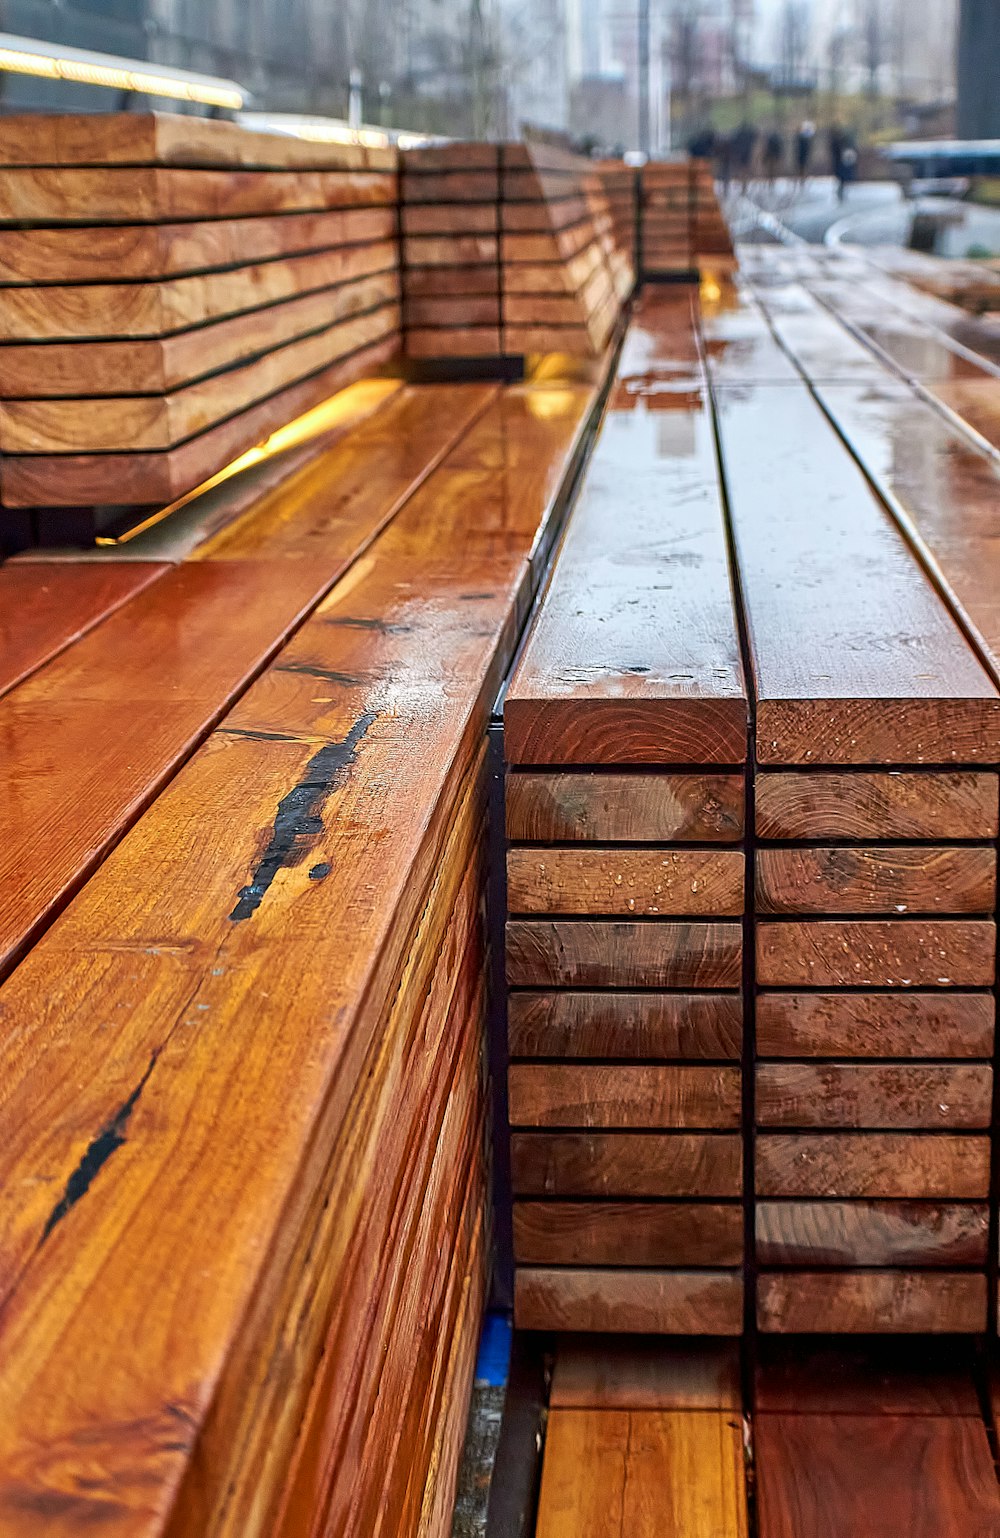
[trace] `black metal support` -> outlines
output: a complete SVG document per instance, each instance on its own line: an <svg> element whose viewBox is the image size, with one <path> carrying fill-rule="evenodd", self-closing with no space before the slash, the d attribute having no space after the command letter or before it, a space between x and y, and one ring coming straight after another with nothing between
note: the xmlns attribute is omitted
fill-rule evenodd
<svg viewBox="0 0 1000 1538"><path fill-rule="evenodd" d="M487 845L488 859L486 916L489 959L487 1018L487 1056L490 1079L490 1099L492 1156L493 1259L490 1301L491 1308L513 1309L513 1285L512 1194L507 1080L508 1060L507 1015L504 936L507 904L504 811L504 770L502 718L495 716L488 729L487 750L489 793Z"/></svg>
<svg viewBox="0 0 1000 1538"><path fill-rule="evenodd" d="M530 1538L534 1531L541 1467L547 1397L544 1336L515 1332L505 1406L490 1491L485 1538Z"/></svg>

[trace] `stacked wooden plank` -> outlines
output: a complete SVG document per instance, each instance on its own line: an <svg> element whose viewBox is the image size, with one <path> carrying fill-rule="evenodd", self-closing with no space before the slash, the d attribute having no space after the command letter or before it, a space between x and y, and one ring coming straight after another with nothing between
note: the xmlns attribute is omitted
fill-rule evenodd
<svg viewBox="0 0 1000 1538"><path fill-rule="evenodd" d="M694 159L690 166L690 203L692 219L692 232L691 243L698 264L735 266L735 256L732 236L716 191L710 163Z"/></svg>
<svg viewBox="0 0 1000 1538"><path fill-rule="evenodd" d="M594 167L608 205L616 246L626 254L634 271L638 272L639 172L623 161L610 159L597 162Z"/></svg>
<svg viewBox="0 0 1000 1538"><path fill-rule="evenodd" d="M596 171L577 157L540 144L512 144L503 148L502 205L503 312L505 349L512 354L538 352L599 352L609 339L621 304L631 288L618 263L610 214Z"/></svg>
<svg viewBox="0 0 1000 1538"><path fill-rule="evenodd" d="M644 277L689 274L696 267L693 223L695 191L691 163L686 160L660 162L650 161L642 167L640 175L640 234L641 266Z"/></svg>
<svg viewBox="0 0 1000 1538"><path fill-rule="evenodd" d="M310 143L204 119L119 114L106 117L7 117L0 126L0 502L5 509L41 509L43 521L72 530L75 520L52 509L91 509L81 523L89 529L115 516L113 509L170 502L350 379L387 359L397 349L399 324L395 154Z"/></svg>
<svg viewBox="0 0 1000 1538"><path fill-rule="evenodd" d="M500 195L500 146L477 143L459 143L408 150L401 154L400 215L405 352L412 358L494 357L503 351L501 338Z"/></svg>
<svg viewBox="0 0 1000 1538"><path fill-rule="evenodd" d="M665 292L644 300L619 369L617 386L548 589L506 697L508 881L509 1089L514 1197L515 1321L526 1328L737 1334L743 1323L741 1080L746 700L736 632L710 412L703 395L688 301ZM677 359L688 356L687 375L679 380Z"/></svg>
<svg viewBox="0 0 1000 1538"><path fill-rule="evenodd" d="M257 507L176 573L162 574L30 677L66 666L44 705L78 722L77 768L102 753L126 784L141 731L128 734L129 706L187 717L189 737L165 787L148 773L156 741L132 778L133 803L107 854L0 990L4 1202L0 1226L4 1295L0 1350L0 1530L19 1538L82 1527L104 1538L128 1532L299 1538L316 1532L444 1538L483 1298L486 1243L482 1066L484 737L489 708L536 581L535 552L547 540L595 393L566 381L501 392L483 385L433 387L441 421L434 445L415 405L429 386L394 393L362 456L341 443L334 457ZM71 669L71 654L135 607L131 637L148 634L147 697L126 670L127 626ZM23 736L2 767L13 802L26 783ZM76 795L44 818L52 835L92 798ZM266 583L276 591L264 636L250 632ZM195 635L188 628L213 592L219 601Z"/></svg>
<svg viewBox="0 0 1000 1538"><path fill-rule="evenodd" d="M765 1331L982 1331L985 1327L994 1015L997 790L1000 696L948 610L804 386L716 388L721 450L745 607L756 698L755 834L756 1130L755 1180L759 1327Z"/></svg>

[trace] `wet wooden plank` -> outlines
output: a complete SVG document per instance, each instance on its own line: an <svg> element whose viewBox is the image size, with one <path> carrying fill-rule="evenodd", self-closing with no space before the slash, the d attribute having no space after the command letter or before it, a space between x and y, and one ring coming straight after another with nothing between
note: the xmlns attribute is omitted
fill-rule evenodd
<svg viewBox="0 0 1000 1538"><path fill-rule="evenodd" d="M352 315L362 313L399 299L399 275L387 271L273 303L248 315L235 315L161 338L9 344L0 349L0 390L7 399L95 397L171 392L219 370L233 366L327 328Z"/></svg>
<svg viewBox="0 0 1000 1538"><path fill-rule="evenodd" d="M549 1419L536 1538L692 1538L745 1538L748 1533L741 1438L738 1419L733 1413L558 1409Z"/></svg>
<svg viewBox="0 0 1000 1538"><path fill-rule="evenodd" d="M529 1330L737 1336L743 1326L743 1279L740 1271L649 1270L518 1267L515 1272L514 1326Z"/></svg>
<svg viewBox="0 0 1000 1538"><path fill-rule="evenodd" d="M872 840L876 839L929 840L996 838L998 829L998 778L994 773L928 771L883 773L792 772L758 774L755 787L755 821L758 838L821 841L825 839Z"/></svg>
<svg viewBox="0 0 1000 1538"><path fill-rule="evenodd" d="M550 992L512 992L508 998L508 1043L511 1057L569 1057L615 1059L686 1058L739 1059L742 1039L742 1002L738 994L711 993L699 994L611 993L562 990Z"/></svg>
<svg viewBox="0 0 1000 1538"><path fill-rule="evenodd" d="M436 1001L453 989L463 968L441 951L440 933L463 881L478 914L484 729L532 587L532 560L594 396L589 387L567 385L539 411L533 385L508 390L451 464L421 489L267 672L126 837L0 992L5 1108L19 1134L2 1143L3 1188L20 1196L0 1213L9 1297L4 1315L3 1384L2 1467L39 1468L50 1445L86 1446L87 1490L73 1500L93 1529L95 1507L110 1537L167 1510L178 1531L204 1532L219 1509L235 1534L259 1520L261 1488L279 1489L308 1421L317 1427L325 1525L347 1524L357 1469L355 1405L380 1399L369 1360L362 1402L340 1369L341 1353L366 1333L337 1311L350 1279L345 1244L379 1259L387 1247L366 1226L396 1212L393 1178L410 1167L404 1142L434 1130L408 1086L460 1042L453 1018L444 1043L421 1035L420 1017L438 958ZM426 1294L410 1265L397 1270L394 1306L408 1333L384 1401L397 1429L400 1403L423 1404L429 1375L408 1380L404 1364L434 1356L440 1333L413 1320ZM125 1143L39 1242L85 1150L133 1094ZM410 1510L406 1448L386 1433L388 1518ZM23 1518L23 1486L0 1484L0 1526ZM193 1434L177 1440L162 1406L181 1404ZM462 1053L473 1104L481 1081L478 1051ZM310 1403L311 1386L325 1362L335 1391ZM482 1023L474 1001L460 1012L474 1044ZM451 1270L451 1245L433 1245L426 1261ZM363 1266L351 1299L370 1306L369 1276ZM452 1170L438 1166L441 1184L461 1199ZM369 1081L380 1089L375 1116L363 1094ZM212 1266L196 1236L212 1234ZM391 1140L392 1158L379 1162L380 1138Z"/></svg>
<svg viewBox="0 0 1000 1538"><path fill-rule="evenodd" d="M718 420L725 478L745 601L757 698L756 756L760 765L967 765L995 762L1000 748L1000 696L921 567L805 387L759 387L719 392Z"/></svg>
<svg viewBox="0 0 1000 1538"><path fill-rule="evenodd" d="M357 170L346 173L320 170L268 171L192 168L174 166L126 167L119 166L67 167L54 166L5 168L0 196L0 220L10 223L78 224L169 222L192 219L222 219L249 215L322 211L328 208L389 205L396 201L396 178L388 172Z"/></svg>
<svg viewBox="0 0 1000 1538"><path fill-rule="evenodd" d="M619 1129L730 1128L740 1124L741 1076L738 1069L694 1066L535 1064L512 1064L507 1075L511 1126Z"/></svg>
<svg viewBox="0 0 1000 1538"><path fill-rule="evenodd" d="M756 1209L756 1259L761 1266L792 1267L949 1267L985 1266L990 1215L986 1204L949 1204L918 1202L854 1202L758 1202Z"/></svg>
<svg viewBox="0 0 1000 1538"><path fill-rule="evenodd" d="M967 1272L861 1270L844 1271L766 1272L759 1277L757 1295L757 1326L765 1333L822 1334L979 1334L986 1328L986 1275Z"/></svg>
<svg viewBox="0 0 1000 1538"><path fill-rule="evenodd" d="M708 988L736 988L741 981L742 931L740 924L669 921L646 922L509 920L506 929L506 976L510 986L586 988L599 986L695 989Z"/></svg>
<svg viewBox="0 0 1000 1538"><path fill-rule="evenodd" d="M396 278L391 279L390 292L366 313L346 316L321 330L175 390L158 395L66 400L0 400L0 451L8 455L143 454L171 448L252 407L322 369L326 369L398 332L400 321Z"/></svg>
<svg viewBox="0 0 1000 1538"><path fill-rule="evenodd" d="M568 1132L514 1132L511 1142L513 1190L519 1196L597 1197L674 1197L733 1198L742 1194L742 1146L739 1137L727 1134ZM985 1184L972 1194L985 1195Z"/></svg>
<svg viewBox="0 0 1000 1538"><path fill-rule="evenodd" d="M757 928L757 974L760 985L827 987L990 987L995 977L995 924L985 920L813 920L762 921Z"/></svg>
<svg viewBox="0 0 1000 1538"><path fill-rule="evenodd" d="M725 843L740 840L744 830L745 786L738 775L611 774L581 773L563 774L510 773L505 780L506 832L510 841L553 842L669 842Z"/></svg>
<svg viewBox="0 0 1000 1538"><path fill-rule="evenodd" d="M153 562L20 562L7 562L0 570L0 695L7 691L46 663L165 573L167 566Z"/></svg>
<svg viewBox="0 0 1000 1538"><path fill-rule="evenodd" d="M754 1407L757 1413L904 1416L968 1416L981 1419L981 1408L973 1371L972 1348L964 1352L953 1343L927 1339L917 1354L908 1342L870 1342L853 1347L848 1341L807 1347L803 1342L764 1341L755 1381Z"/></svg>
<svg viewBox="0 0 1000 1538"><path fill-rule="evenodd" d="M744 881L745 857L741 851L591 848L580 850L541 848L515 849L507 853L508 910L512 913L552 914L720 917L741 915L744 907Z"/></svg>
<svg viewBox="0 0 1000 1538"><path fill-rule="evenodd" d="M539 1265L668 1267L739 1266L743 1259L743 1215L742 1206L689 1202L678 1203L557 1201L517 1201L513 1208L514 1253L517 1263Z"/></svg>
<svg viewBox="0 0 1000 1538"><path fill-rule="evenodd" d="M757 850L755 862L755 911L766 914L900 914L959 914L992 912L996 902L997 854L992 846L973 847L868 845L856 847L806 847Z"/></svg>
<svg viewBox="0 0 1000 1538"><path fill-rule="evenodd" d="M665 451L656 412L612 407L607 415L541 609L509 688L504 709L505 754L511 764L737 764L746 756L747 706L736 632L711 417L703 401L695 397L675 407L671 420L684 453ZM648 312L643 329L655 329L655 311Z"/></svg>
<svg viewBox="0 0 1000 1538"><path fill-rule="evenodd" d="M277 132L253 130L240 123L170 112L120 112L98 113L24 113L5 116L0 134L0 164L7 166L41 166L168 165L308 170L318 168L351 171L368 167L393 171L397 162L395 149L305 140Z"/></svg>
<svg viewBox="0 0 1000 1538"><path fill-rule="evenodd" d="M992 1069L986 1065L907 1065L763 1063L755 1068L756 1117L759 1126L797 1128L828 1127L882 1129L978 1129L990 1126L992 1111Z"/></svg>
<svg viewBox="0 0 1000 1538"><path fill-rule="evenodd" d="M756 1189L759 1197L934 1199L984 1200L989 1192L989 1139L982 1137L942 1134L908 1135L900 1132L840 1133L760 1133L755 1141Z"/></svg>
<svg viewBox="0 0 1000 1538"><path fill-rule="evenodd" d="M550 1408L555 1409L711 1410L742 1411L739 1352L732 1344L708 1341L692 1343L660 1338L568 1336L559 1339L550 1393Z"/></svg>
<svg viewBox="0 0 1000 1538"><path fill-rule="evenodd" d="M385 338L291 385L169 451L158 450L146 453L26 455L5 457L0 468L0 489L5 507L60 508L66 507L167 505L196 487L275 431L389 361L396 351L397 337L391 330Z"/></svg>
<svg viewBox="0 0 1000 1538"><path fill-rule="evenodd" d="M8 966L38 928L54 914L354 558L378 534L492 397L489 388L471 386L394 396L376 413L286 486L280 486L201 553L209 558L182 563L22 685L0 704L7 794L0 799L0 966ZM341 498L333 503L328 487L342 475ZM53 753L50 733L56 732L62 749Z"/></svg>
<svg viewBox="0 0 1000 1538"><path fill-rule="evenodd" d="M761 993L756 1000L756 1049L762 1058L907 1058L991 1058L995 1026L995 1006L991 995L950 991L933 994L903 993Z"/></svg>
<svg viewBox="0 0 1000 1538"><path fill-rule="evenodd" d="M897 1416L862 1413L855 1416L762 1415L755 1429L757 1484L761 1538L877 1538L995 1538L1000 1532L1000 1496L984 1426L968 1417Z"/></svg>
<svg viewBox="0 0 1000 1538"><path fill-rule="evenodd" d="M337 209L322 212L150 225L90 225L86 227L0 228L0 285L106 285L110 272L118 283L171 278L218 269L231 269L311 252L332 253L335 247L370 244L394 239L395 209L381 207Z"/></svg>

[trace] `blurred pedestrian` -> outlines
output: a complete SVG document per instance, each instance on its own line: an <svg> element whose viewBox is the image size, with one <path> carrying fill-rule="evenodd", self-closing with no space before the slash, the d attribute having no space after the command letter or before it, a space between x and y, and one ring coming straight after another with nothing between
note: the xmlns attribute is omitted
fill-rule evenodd
<svg viewBox="0 0 1000 1538"><path fill-rule="evenodd" d="M721 184L724 193L728 193L732 174L732 161L733 149L731 136L724 134L717 134L715 148L716 156L717 176Z"/></svg>
<svg viewBox="0 0 1000 1538"><path fill-rule="evenodd" d="M842 157L845 144L845 131L839 123L835 122L829 129L828 136L831 172L834 177L839 183L841 179Z"/></svg>
<svg viewBox="0 0 1000 1538"><path fill-rule="evenodd" d="M757 130L745 119L733 134L732 145L733 163L744 190L752 173L754 154L757 138Z"/></svg>
<svg viewBox="0 0 1000 1538"><path fill-rule="evenodd" d="M810 120L803 120L796 135L795 147L796 165L797 174L800 180L805 180L808 176L809 168L816 131L814 123Z"/></svg>
<svg viewBox="0 0 1000 1538"><path fill-rule="evenodd" d="M847 184L855 179L858 161L858 153L850 133L846 133L842 136L838 161L837 179L838 187L838 200L843 201L845 197Z"/></svg>
<svg viewBox="0 0 1000 1538"><path fill-rule="evenodd" d="M783 136L776 128L768 133L764 146L763 158L765 178L773 186L783 166L785 149Z"/></svg>

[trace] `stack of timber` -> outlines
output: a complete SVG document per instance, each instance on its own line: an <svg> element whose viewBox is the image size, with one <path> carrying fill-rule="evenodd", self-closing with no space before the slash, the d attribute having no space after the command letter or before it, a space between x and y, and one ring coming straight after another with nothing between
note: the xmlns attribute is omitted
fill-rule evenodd
<svg viewBox="0 0 1000 1538"><path fill-rule="evenodd" d="M755 694L755 1204L758 1326L767 1332L979 1332L986 1328L995 960L996 853L1000 696L948 609L805 386L729 382L714 389L722 459L743 595Z"/></svg>
<svg viewBox="0 0 1000 1538"><path fill-rule="evenodd" d="M607 344L635 278L629 250L618 248L615 223L599 176L589 162L559 150L535 144L462 144L418 149L404 153L402 181L403 282L406 355L419 360L552 353L598 356Z"/></svg>
<svg viewBox="0 0 1000 1538"><path fill-rule="evenodd" d="M78 768L96 757L118 769L106 801L120 800L104 863L84 870L0 992L3 1308L0 1324L0 1527L8 1535L438 1535L448 1532L488 1254L482 1081L484 728L594 403L594 389L565 381L506 390L484 385L401 388L359 430L172 570L107 584L105 619L81 603L77 628L37 642L31 678L76 723ZM30 702L2 768L10 806L38 779L27 761ZM152 773L162 738L137 728L129 735L129 711L187 726L186 746ZM39 824L57 847L68 822L66 805L91 816L90 798L64 798L49 780ZM147 693L134 698L128 638L148 636ZM253 599L273 593L266 635ZM13 713L26 683L15 683L0 704Z"/></svg>
<svg viewBox="0 0 1000 1538"><path fill-rule="evenodd" d="M509 1030L516 1323L526 1328L738 1335L743 1324L741 1076L745 786L748 710L737 636L711 418L699 370L689 300L662 289L643 298L624 350L612 399L550 582L505 700Z"/></svg>
<svg viewBox="0 0 1000 1538"><path fill-rule="evenodd" d="M716 269L736 266L736 261L731 233L716 192L710 163L694 159L690 165L692 226L692 244L698 266L706 265Z"/></svg>
<svg viewBox="0 0 1000 1538"><path fill-rule="evenodd" d="M4 117L0 129L0 502L8 519L29 508L41 535L89 534L120 519L120 509L168 504L351 379L386 361L398 348L399 318L395 152L308 143L212 120L156 115L32 116Z"/></svg>
<svg viewBox="0 0 1000 1538"><path fill-rule="evenodd" d="M462 143L412 149L401 154L400 221L405 352L413 359L498 356L501 352L500 179L500 147L494 144Z"/></svg>
<svg viewBox="0 0 1000 1538"><path fill-rule="evenodd" d="M641 267L644 277L690 274L695 267L694 231L693 227L694 195L691 161L680 160L667 162L647 162L640 172L641 234Z"/></svg>
<svg viewBox="0 0 1000 1538"><path fill-rule="evenodd" d="M626 254L634 272L638 272L638 229L640 180L638 171L621 160L603 160L594 165L610 213L615 243L619 251Z"/></svg>

